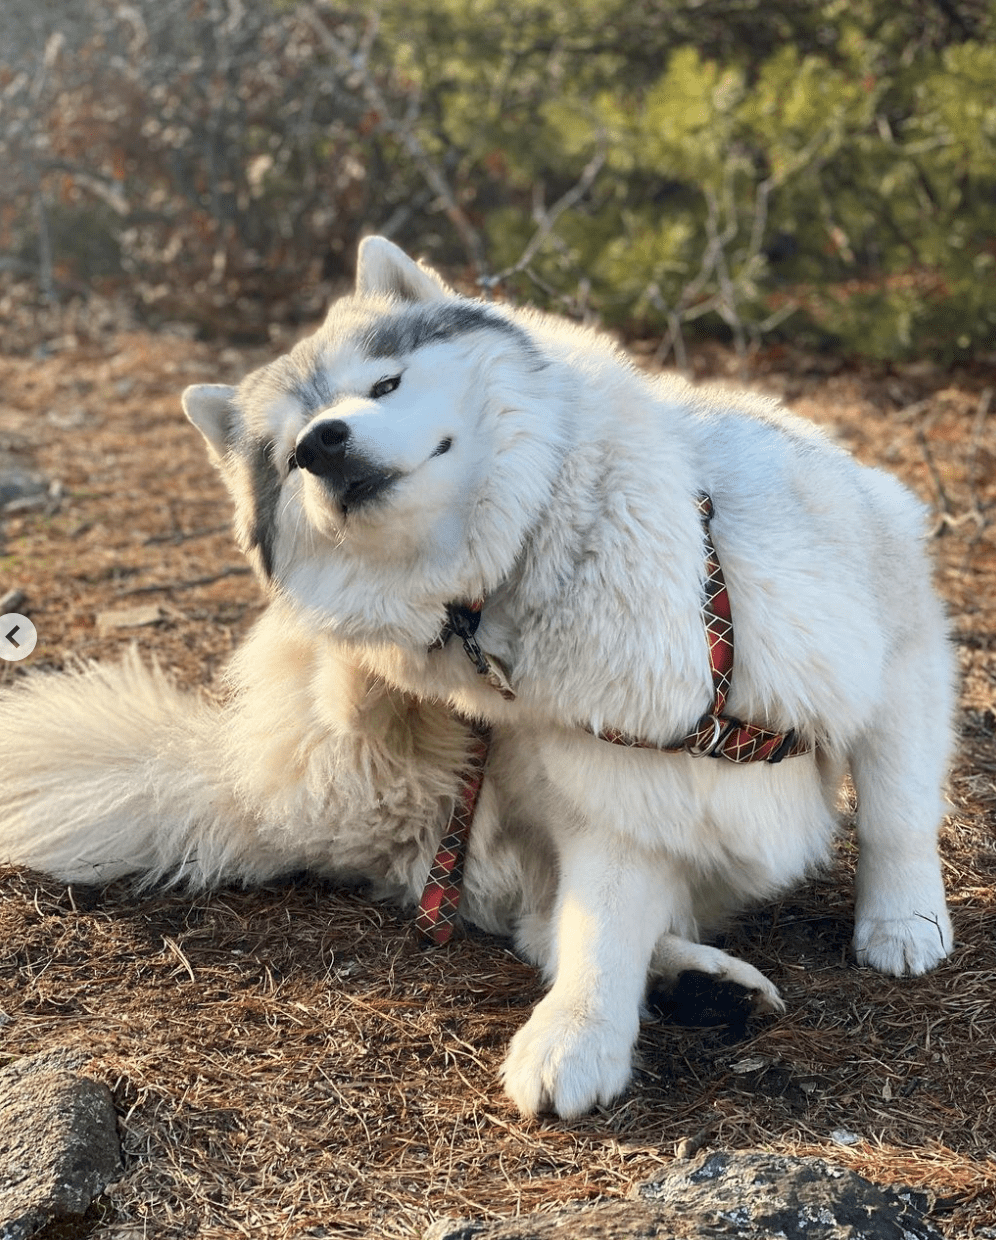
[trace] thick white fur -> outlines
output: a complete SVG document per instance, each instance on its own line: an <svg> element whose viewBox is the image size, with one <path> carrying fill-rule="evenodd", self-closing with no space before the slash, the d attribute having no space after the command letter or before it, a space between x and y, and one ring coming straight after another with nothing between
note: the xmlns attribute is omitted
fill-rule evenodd
<svg viewBox="0 0 996 1240"><path fill-rule="evenodd" d="M136 871L205 883L231 877L248 881L297 866L374 878L388 895L415 899L453 796L464 734L438 702L493 721L499 733L468 868L467 914L488 928L512 928L522 949L546 970L552 988L512 1043L503 1073L507 1090L523 1111L576 1115L626 1087L647 973L675 976L689 966L733 978L777 1009L778 992L752 967L697 943L701 928L797 881L828 855L842 773L849 768L859 797L855 946L858 960L889 973L923 973L953 946L936 847L950 739L953 675L942 610L931 587L919 504L891 478L859 466L811 427L747 396L703 393L638 373L604 338L541 315L491 306L489 323L405 336L404 327L467 304L383 239L362 246L356 294L334 305L324 326L290 354L232 389L204 384L183 397L234 495L239 535L258 566L259 510L249 446L265 440L281 491L267 530L275 602L233 667L233 700L223 709L189 701L133 664L29 685L0 706L0 746L16 743L24 764L0 775L0 855L72 878ZM700 610L704 549L694 496L706 489L717 507L712 531L731 594L737 647L730 713L806 735L814 752L769 767L621 749L584 732L609 726L665 743L685 734L712 701ZM284 464L307 428L331 417L349 422L355 447L396 479L378 500L344 512L322 479ZM430 653L448 602L485 597L479 643L509 666L518 697L507 703L479 677L456 641ZM99 710L121 713L98 737L90 721ZM367 347L385 324L398 353ZM400 385L377 399L373 385L398 374Z"/></svg>
<svg viewBox="0 0 996 1240"><path fill-rule="evenodd" d="M414 701L358 668L330 638L298 624L293 614L275 604L259 621L228 669L229 691L224 705L176 688L158 668L146 669L132 651L120 665L85 665L63 674L29 677L0 699L0 752L17 756L0 769L0 856L5 862L30 866L69 882L95 885L132 875L140 886L181 882L194 891L227 882L254 884L303 869L341 881L371 881L377 896L415 905L453 803L467 749L468 729L439 704ZM510 771L507 778L522 788L499 827L492 788L482 798L465 880L466 916L487 930L509 934L521 919L529 926L530 901L551 904L550 856L534 846L528 853L516 842L518 802L543 795ZM508 747L497 746L497 771L509 768Z"/></svg>

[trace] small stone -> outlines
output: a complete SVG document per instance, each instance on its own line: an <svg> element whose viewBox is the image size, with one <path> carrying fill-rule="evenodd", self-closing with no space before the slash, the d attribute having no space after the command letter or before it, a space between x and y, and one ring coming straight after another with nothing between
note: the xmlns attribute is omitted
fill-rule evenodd
<svg viewBox="0 0 996 1240"><path fill-rule="evenodd" d="M769 1066L772 1060L765 1056L755 1055L744 1058L735 1062L730 1065L730 1071L739 1075L747 1074L761 1070Z"/></svg>
<svg viewBox="0 0 996 1240"><path fill-rule="evenodd" d="M925 1198L875 1185L855 1173L819 1159L750 1152L737 1153L720 1151L700 1155L695 1161L674 1164L652 1181L637 1187L632 1195L656 1207L664 1218L694 1224L688 1234L698 1240L718 1240L731 1234L726 1226L735 1220L738 1240L768 1240L776 1235L788 1240L922 1240L940 1240L939 1234L931 1227L917 1207Z"/></svg>
<svg viewBox="0 0 996 1240"><path fill-rule="evenodd" d="M102 612L97 615L97 625L99 633L103 636L121 629L143 627L158 623L166 619L166 614L159 605L145 605Z"/></svg>
<svg viewBox="0 0 996 1240"><path fill-rule="evenodd" d="M48 480L38 472L26 469L12 462L6 463L5 459L0 459L0 509L12 510L18 507L27 507L43 503L46 499L49 485Z"/></svg>

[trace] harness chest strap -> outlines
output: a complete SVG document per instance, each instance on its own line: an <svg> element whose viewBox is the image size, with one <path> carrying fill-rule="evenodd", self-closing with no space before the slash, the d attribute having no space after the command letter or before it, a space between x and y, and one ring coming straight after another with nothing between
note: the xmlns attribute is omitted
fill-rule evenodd
<svg viewBox="0 0 996 1240"><path fill-rule="evenodd" d="M702 609L713 689L713 706L686 736L671 744L660 744L615 729L587 730L606 742L626 747L720 758L737 763L765 761L770 764L809 752L811 746L791 730L781 733L754 723L746 723L724 714L734 666L734 634L729 596L710 530L714 509L710 496L700 492L696 500L703 527L706 552L706 576ZM459 901L466 847L482 782L490 743L490 728L478 721L471 721L471 749L456 803L424 888L416 921L417 930L431 943L443 945L453 934ZM477 600L467 606L452 604L447 607L447 624L430 649L440 649L452 635L459 637L469 658L492 687L509 701L516 696L500 663L483 652L475 636L483 603Z"/></svg>

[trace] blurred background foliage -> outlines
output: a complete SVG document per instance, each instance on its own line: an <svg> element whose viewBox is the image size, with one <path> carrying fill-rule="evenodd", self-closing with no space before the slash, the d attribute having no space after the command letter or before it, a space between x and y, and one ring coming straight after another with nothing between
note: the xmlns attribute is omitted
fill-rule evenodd
<svg viewBox="0 0 996 1240"><path fill-rule="evenodd" d="M742 351L779 336L852 355L945 362L991 355L996 349L996 8L989 0L685 0L390 0L355 8L313 0L5 0L0 15L0 272L7 291L28 281L41 305L99 296L125 299L144 322L184 320L206 335L259 338L269 325L314 317L350 269L359 236L377 230L444 267L463 287L536 302L658 341L657 355L681 362L694 334L718 336Z"/></svg>

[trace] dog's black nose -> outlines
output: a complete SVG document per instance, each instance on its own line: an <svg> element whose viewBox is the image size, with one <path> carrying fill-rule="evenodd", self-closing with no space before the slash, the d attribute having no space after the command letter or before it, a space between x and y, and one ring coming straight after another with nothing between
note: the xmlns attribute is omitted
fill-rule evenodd
<svg viewBox="0 0 996 1240"><path fill-rule="evenodd" d="M348 423L340 419L315 424L298 442L295 451L298 466L315 475L323 477L343 471L346 447L351 435L351 429Z"/></svg>
<svg viewBox="0 0 996 1240"><path fill-rule="evenodd" d="M344 445L351 435L351 429L348 423L340 419L336 419L331 421L320 424L317 429L322 443L326 448L336 448Z"/></svg>
<svg viewBox="0 0 996 1240"><path fill-rule="evenodd" d="M342 419L331 419L313 425L300 438L295 448L296 463L300 468L321 479L344 510L355 508L377 497L395 481L398 474L366 456L353 439L350 425Z"/></svg>

